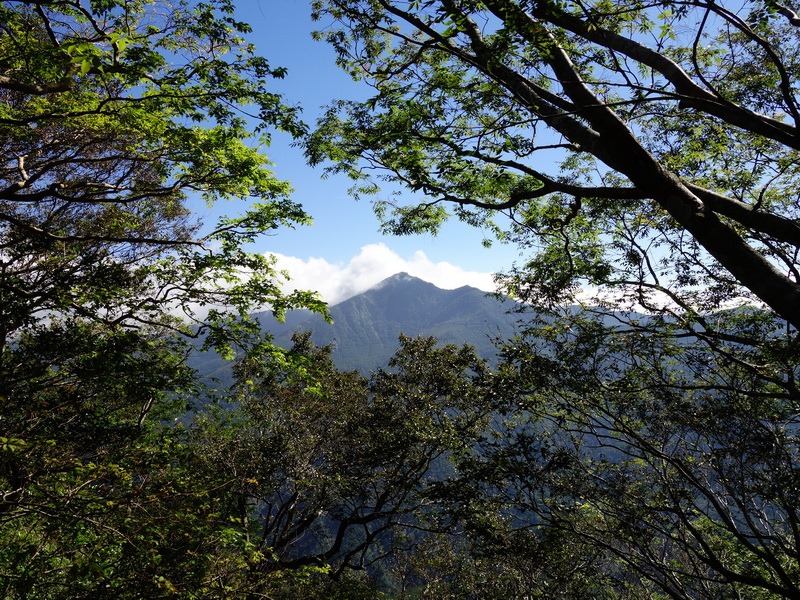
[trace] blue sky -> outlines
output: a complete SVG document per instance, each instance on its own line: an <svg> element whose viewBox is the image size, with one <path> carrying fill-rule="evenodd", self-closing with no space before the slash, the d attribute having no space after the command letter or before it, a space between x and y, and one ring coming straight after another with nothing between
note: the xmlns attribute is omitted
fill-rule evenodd
<svg viewBox="0 0 800 600"><path fill-rule="evenodd" d="M453 221L437 236L394 237L382 235L368 200L355 201L348 196L349 181L345 178L322 179L322 169L306 166L301 149L292 147L287 135L275 134L269 153L277 176L292 183L295 190L293 199L301 203L314 219L314 226L281 231L258 244L256 251L283 255L282 264L292 273L293 287L318 289L329 302L334 303L363 290L394 273L405 271L448 289L470 284L487 290L492 288L491 272L508 268L516 257L514 248L496 244L489 251L482 246L483 232ZM289 72L285 80L275 82L275 90L284 94L287 102L303 106L303 119L311 126L323 106L336 99L355 99L367 96L369 89L354 82L334 65L334 52L325 44L311 39L311 32L321 24L311 22L309 0L239 0L236 17L250 23L253 29L251 40L272 65L286 67ZM230 212L230 206L217 208Z"/></svg>

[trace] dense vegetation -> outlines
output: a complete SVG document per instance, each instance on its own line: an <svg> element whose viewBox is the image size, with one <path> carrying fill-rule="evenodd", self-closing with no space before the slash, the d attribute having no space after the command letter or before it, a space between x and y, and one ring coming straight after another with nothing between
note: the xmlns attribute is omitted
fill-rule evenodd
<svg viewBox="0 0 800 600"><path fill-rule="evenodd" d="M7 598L154 597L173 591L204 596L206 588L225 590L228 574L246 559L242 542L219 507L214 488L196 476L194 450L177 418L201 396L200 384L184 363L194 338L224 353L237 346L256 351L262 342L245 315L266 303L279 313L298 305L323 310L313 293L281 294L271 264L262 256L245 253L240 246L260 233L308 220L300 206L288 199L289 186L272 175L257 142L272 126L303 133L294 111L268 90L269 79L283 76L239 39L248 27L232 18L233 3L89 2L56 0L51 2L4 2L0 4L0 128L3 151L0 190L0 402L0 487L0 595ZM189 195L212 202L234 197L254 198L248 214L222 220L203 234L185 204ZM254 132L244 126L249 113L262 123Z"/></svg>
<svg viewBox="0 0 800 600"><path fill-rule="evenodd" d="M800 16L771 1L743 2L734 9L712 1L596 2L482 0L315 2L312 8L345 68L376 90L366 103L334 103L311 135L268 83L282 75L241 39L250 27L234 18L232 0L19 0L0 3L0 320L0 593L7 598L370 598L379 597L472 598L767 598L800 596L800 495L797 364L800 311L797 63ZM356 193L377 194L377 213L395 234L432 231L451 213L531 252L502 281L529 314L525 333L499 344L500 361L491 368L469 348L404 338L390 365L368 377L334 368L328 351L298 335L291 350L276 349L247 315L266 304L279 316L295 306L326 312L312 291L283 295L270 260L242 249L259 234L308 221L260 149L273 129L284 129L306 144L309 160L356 178ZM231 386L214 390L186 365L187 355L197 346L238 357ZM203 228L186 206L189 199L251 198L250 211ZM382 199L381 178L407 192L408 205Z"/></svg>
<svg viewBox="0 0 800 600"><path fill-rule="evenodd" d="M535 310L527 333L505 344L499 374L512 391L497 410L501 416L454 479L471 490L452 502L468 513L482 501L499 522L478 530L480 552L489 552L500 573L516 573L523 582L506 596L729 598L792 597L799 595L798 414L799 237L797 60L800 18L791 8L771 1L720 3L711 1L595 2L505 0L323 1L314 4L322 37L336 48L341 66L376 90L367 102L334 102L306 144L309 159L354 177L356 194L372 195L388 232L434 231L449 214L488 229L527 252L527 258L502 278L506 291ZM398 184L408 193L390 194Z"/></svg>

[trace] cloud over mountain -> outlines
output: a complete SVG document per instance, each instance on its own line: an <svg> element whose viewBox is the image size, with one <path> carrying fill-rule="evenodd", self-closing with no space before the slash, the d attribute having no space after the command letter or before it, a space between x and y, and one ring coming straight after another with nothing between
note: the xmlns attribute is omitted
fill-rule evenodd
<svg viewBox="0 0 800 600"><path fill-rule="evenodd" d="M363 246L360 252L346 264L329 262L322 258L311 257L307 259L273 254L278 260L278 268L287 270L291 278L285 289L309 289L318 291L327 302L332 305L365 291L393 274L404 272L435 285L442 289L454 289L467 285L489 292L496 291L492 274L466 270L447 262L433 262L421 251L417 251L409 258L402 257L382 243Z"/></svg>

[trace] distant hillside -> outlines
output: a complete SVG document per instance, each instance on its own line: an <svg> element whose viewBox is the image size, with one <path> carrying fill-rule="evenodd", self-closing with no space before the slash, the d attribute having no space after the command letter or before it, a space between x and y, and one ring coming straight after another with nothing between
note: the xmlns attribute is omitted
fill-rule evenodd
<svg viewBox="0 0 800 600"><path fill-rule="evenodd" d="M440 343L465 343L475 346L482 356L490 357L494 354L493 337L511 337L518 315L508 313L514 306L510 300L502 302L480 290L466 286L453 290L445 290L401 272L383 281L367 291L330 308L333 324L325 323L321 317L314 315L281 331L275 331L275 341L282 346L288 345L293 331L308 330L312 332L312 340L319 345L330 344L334 346L333 357L340 368L366 371L385 365L396 349L398 338L401 333L411 336L435 336ZM267 323L271 316L267 315L262 322Z"/></svg>
<svg viewBox="0 0 800 600"><path fill-rule="evenodd" d="M519 315L511 312L515 305L511 300L501 301L478 289L466 286L453 290L444 290L403 272L386 279L367 291L331 307L332 324L325 322L320 316L304 311L296 311L287 315L286 323L279 323L267 312L255 315L265 329L273 334L276 344L285 347L290 346L292 333L299 331L312 331L312 341L320 345L332 344L333 357L338 367L366 372L385 365L396 350L400 333L412 336L435 336L440 343L471 344L482 357L491 358L495 351L492 340L498 337L507 338L513 335ZM208 374L222 375L225 366L216 356L196 356L191 362L193 366Z"/></svg>

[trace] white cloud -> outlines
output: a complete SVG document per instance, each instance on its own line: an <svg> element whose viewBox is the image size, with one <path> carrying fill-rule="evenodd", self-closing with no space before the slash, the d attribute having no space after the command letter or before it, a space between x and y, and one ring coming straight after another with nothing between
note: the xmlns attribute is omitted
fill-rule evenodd
<svg viewBox="0 0 800 600"><path fill-rule="evenodd" d="M278 268L288 271L291 279L285 286L286 290L305 289L318 291L324 300L333 305L368 289L390 276L402 272L429 282L443 289L453 289L467 285L489 292L496 290L492 273L468 271L447 262L433 262L421 251L415 252L411 258L403 258L383 244L371 244L362 247L360 252L346 264L333 264L322 258L313 257L305 259L276 254Z"/></svg>

